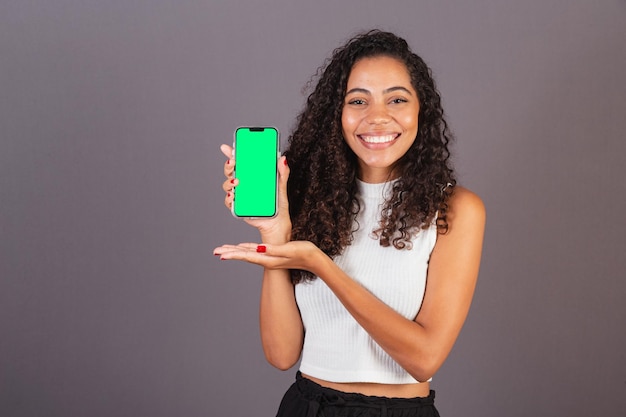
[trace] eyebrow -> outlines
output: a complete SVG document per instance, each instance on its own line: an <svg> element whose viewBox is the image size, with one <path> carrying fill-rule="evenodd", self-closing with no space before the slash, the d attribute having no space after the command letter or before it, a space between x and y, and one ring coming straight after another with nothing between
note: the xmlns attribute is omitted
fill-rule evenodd
<svg viewBox="0 0 626 417"><path fill-rule="evenodd" d="M403 91L409 94L409 95L413 95L412 94L407 88L400 86L396 86L383 90L383 93L386 94L396 91ZM369 95L371 95L370 91L366 89L357 87L350 90L346 92L346 95L354 93L361 93Z"/></svg>

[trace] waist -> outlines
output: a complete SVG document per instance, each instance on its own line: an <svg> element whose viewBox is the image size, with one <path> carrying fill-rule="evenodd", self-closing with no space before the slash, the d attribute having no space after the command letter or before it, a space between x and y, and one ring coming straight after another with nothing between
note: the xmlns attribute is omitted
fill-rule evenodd
<svg viewBox="0 0 626 417"><path fill-rule="evenodd" d="M369 383L360 382L338 383L316 378L306 374L300 374L305 378L323 387L347 393L357 393L368 396L372 396L394 398L405 398L428 397L430 393L430 386L429 382L404 384L391 384Z"/></svg>

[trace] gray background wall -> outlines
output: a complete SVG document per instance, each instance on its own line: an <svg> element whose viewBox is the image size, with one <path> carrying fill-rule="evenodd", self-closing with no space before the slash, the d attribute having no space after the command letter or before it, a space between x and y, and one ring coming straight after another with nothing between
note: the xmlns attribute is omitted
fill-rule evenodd
<svg viewBox="0 0 626 417"><path fill-rule="evenodd" d="M256 240L256 232L232 218L222 204L220 143L230 142L235 127L247 124L274 124L287 136L304 101L302 87L332 50L360 29L376 27L399 32L433 67L457 141L454 149L460 181L483 197L489 213L481 276L469 319L450 357L433 382L443 416L626 416L626 308L625 257L626 165L626 2L622 0L440 1L321 1L1 0L0 13L0 416L272 416L296 369L282 374L265 363L259 341L257 316L260 270L252 266L215 260L211 250L220 243Z"/></svg>

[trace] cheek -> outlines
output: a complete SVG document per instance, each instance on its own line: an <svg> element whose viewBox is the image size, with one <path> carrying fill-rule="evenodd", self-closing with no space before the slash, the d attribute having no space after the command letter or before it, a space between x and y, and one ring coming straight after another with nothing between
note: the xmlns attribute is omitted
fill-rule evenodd
<svg viewBox="0 0 626 417"><path fill-rule="evenodd" d="M341 117L342 128L344 132L348 132L352 130L357 127L358 123L358 119L355 114L352 113L348 111L344 111L343 113L342 111L342 119Z"/></svg>
<svg viewBox="0 0 626 417"><path fill-rule="evenodd" d="M418 123L418 117L415 115L411 113L406 115L401 119L403 124L405 128L410 129L417 129Z"/></svg>

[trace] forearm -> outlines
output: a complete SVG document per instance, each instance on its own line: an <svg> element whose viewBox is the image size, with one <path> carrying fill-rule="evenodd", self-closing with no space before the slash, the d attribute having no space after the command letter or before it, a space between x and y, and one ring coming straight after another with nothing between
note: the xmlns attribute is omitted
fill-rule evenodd
<svg viewBox="0 0 626 417"><path fill-rule="evenodd" d="M262 345L266 358L274 367L285 370L293 366L300 357L303 343L303 326L295 298L295 288L291 281L289 269L274 269L264 268L260 304L260 328ZM276 224L272 230L261 231L260 236L262 244L284 244L290 240L291 230L291 222L283 224Z"/></svg>
<svg viewBox="0 0 626 417"><path fill-rule="evenodd" d="M348 311L360 325L390 356L417 380L424 381L431 377L443 360L439 355L432 342L433 335L428 332L426 328L414 321L406 318L398 313L341 270L329 257L317 263L318 267L315 272L325 282Z"/></svg>
<svg viewBox="0 0 626 417"><path fill-rule="evenodd" d="M262 344L268 362L277 368L285 370L294 365L300 357L303 341L303 327L300 315L295 299L294 287L290 280L289 271L285 269L270 270L264 269L260 306L260 325Z"/></svg>

